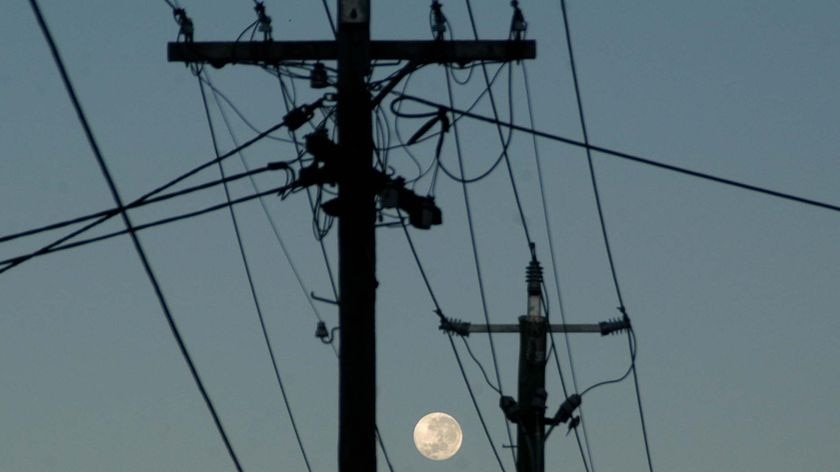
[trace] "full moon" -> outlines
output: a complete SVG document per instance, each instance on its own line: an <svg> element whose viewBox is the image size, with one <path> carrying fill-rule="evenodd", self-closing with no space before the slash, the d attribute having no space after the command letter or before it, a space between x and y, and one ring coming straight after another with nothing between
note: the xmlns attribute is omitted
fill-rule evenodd
<svg viewBox="0 0 840 472"><path fill-rule="evenodd" d="M451 416L445 413L437 412L432 412L421 418L417 423L414 429L413 437L416 448L426 458L439 461L448 459L455 455L461 447L463 436L459 423Z"/></svg>

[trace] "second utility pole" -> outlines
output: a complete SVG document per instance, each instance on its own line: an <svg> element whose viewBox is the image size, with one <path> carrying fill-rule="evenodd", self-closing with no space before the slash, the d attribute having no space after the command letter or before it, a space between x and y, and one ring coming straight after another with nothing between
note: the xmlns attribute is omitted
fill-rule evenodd
<svg viewBox="0 0 840 472"><path fill-rule="evenodd" d="M364 79L370 69L370 0L340 0L338 10L338 95L337 108L339 147L343 155L340 160L339 187L340 216L338 225L340 294L339 307L340 343L339 464L339 471L376 471L375 326L375 189L373 181L372 123L370 97Z"/></svg>

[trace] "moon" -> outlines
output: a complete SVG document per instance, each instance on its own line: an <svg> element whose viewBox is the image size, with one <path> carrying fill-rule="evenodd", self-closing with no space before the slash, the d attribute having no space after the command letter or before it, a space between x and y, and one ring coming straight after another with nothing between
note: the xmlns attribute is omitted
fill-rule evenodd
<svg viewBox="0 0 840 472"><path fill-rule="evenodd" d="M441 412L432 412L422 417L417 423L414 429L413 437L415 445L419 453L429 459L438 461L447 460L456 454L461 447L463 435L460 425L452 416Z"/></svg>

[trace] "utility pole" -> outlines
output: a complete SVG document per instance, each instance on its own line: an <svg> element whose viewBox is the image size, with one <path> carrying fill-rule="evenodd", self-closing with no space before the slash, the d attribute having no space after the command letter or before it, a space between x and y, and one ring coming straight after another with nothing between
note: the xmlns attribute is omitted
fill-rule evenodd
<svg viewBox="0 0 840 472"><path fill-rule="evenodd" d="M336 41L275 41L266 33L265 41L243 42L192 42L192 24L185 42L168 43L168 59L173 62L206 63L218 68L230 64L280 65L283 61L302 60L336 60L338 65L338 87L337 102L338 136L337 157L327 161L329 177L319 177L317 168L301 186L325 183L331 179L338 183L338 199L323 211L338 217L339 274L340 372L339 429L339 472L374 472L376 468L375 294L377 283L375 276L375 198L390 189L391 203L407 212L413 225L422 229L441 223L440 211L428 197L417 196L373 168L372 112L402 78L423 65L438 63L468 63L476 61L509 61L535 58L535 41L521 39L497 41L447 41L440 35L435 41L370 41L371 0L338 0L338 28ZM408 60L407 65L372 98L365 80L371 69L371 60ZM271 30L261 1L255 8L260 16L261 30Z"/></svg>
<svg viewBox="0 0 840 472"><path fill-rule="evenodd" d="M440 326L442 330L464 336L474 333L520 333L518 388L518 400L504 395L500 400L500 406L508 420L517 425L516 464L518 472L545 472L544 445L546 437L545 426L570 422L570 429L576 427L579 418L573 417L573 412L580 405L581 397L575 393L564 399L556 414L548 419L545 415L547 404L547 393L545 387L545 366L548 361L547 332L586 333L599 333L603 336L630 328L628 319L606 321L595 324L550 324L544 315L542 287L543 283L542 267L537 260L535 246L531 244L531 259L526 269L527 307L526 314L518 317L519 324L475 324L454 320L444 319Z"/></svg>

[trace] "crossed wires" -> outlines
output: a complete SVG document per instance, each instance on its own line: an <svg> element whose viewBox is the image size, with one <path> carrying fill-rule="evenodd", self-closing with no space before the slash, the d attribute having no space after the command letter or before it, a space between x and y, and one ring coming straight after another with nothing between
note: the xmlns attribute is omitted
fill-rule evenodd
<svg viewBox="0 0 840 472"><path fill-rule="evenodd" d="M47 42L63 82L94 155L115 202L120 211L120 215L129 233L133 244L156 295L171 331L186 362L223 441L227 451L237 470L241 471L242 467L216 409L201 379L173 317L150 263L123 203L115 182L110 172L82 108L51 33L45 21L37 0L30 0L30 4L42 32Z"/></svg>

